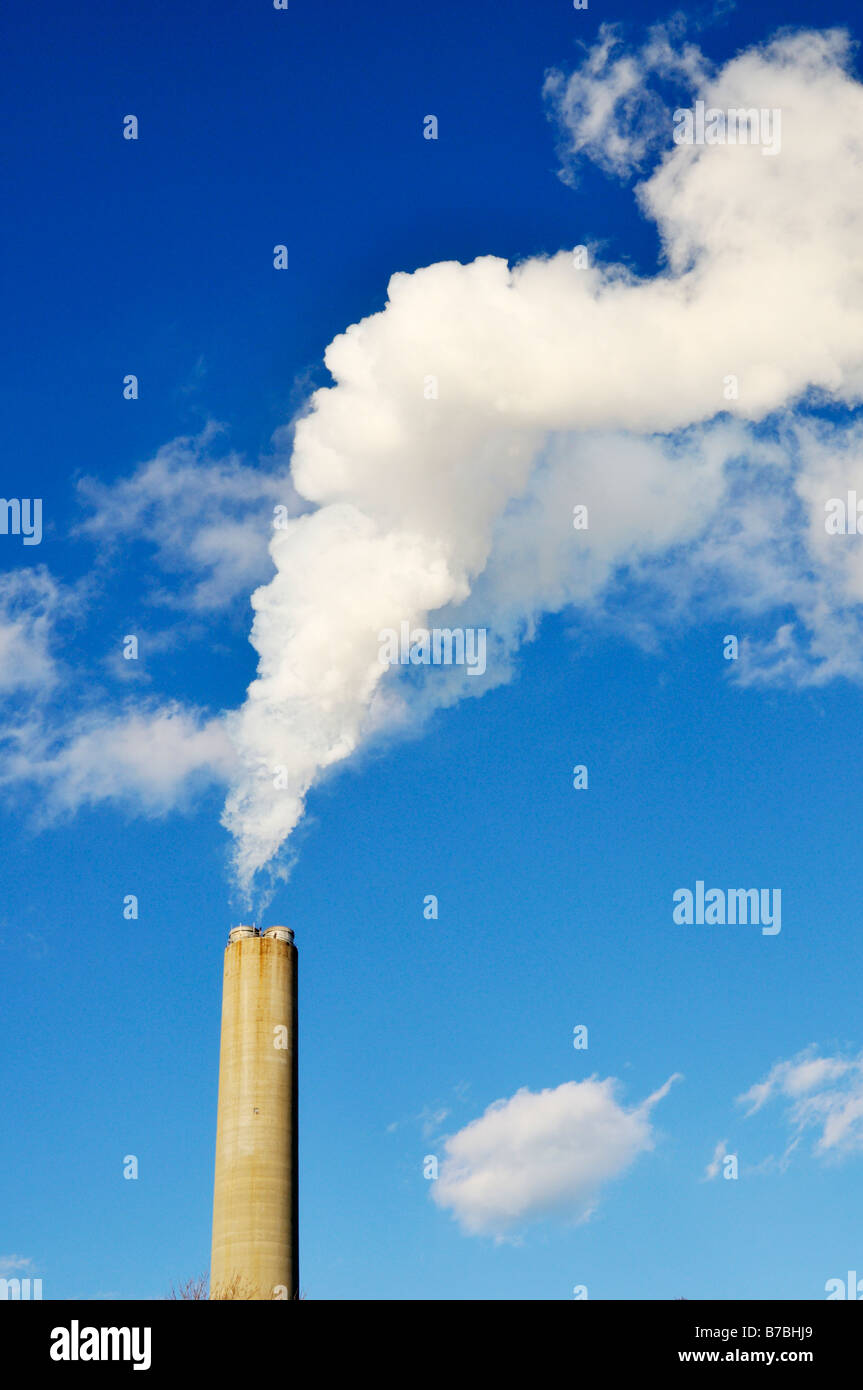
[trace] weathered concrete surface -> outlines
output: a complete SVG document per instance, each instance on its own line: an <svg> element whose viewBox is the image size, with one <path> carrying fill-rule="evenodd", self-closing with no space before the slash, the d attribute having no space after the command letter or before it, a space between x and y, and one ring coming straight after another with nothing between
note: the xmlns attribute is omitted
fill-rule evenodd
<svg viewBox="0 0 863 1390"><path fill-rule="evenodd" d="M273 927L260 936L242 928L233 930L225 952L210 1288L211 1298L292 1299L298 1297L297 1126L297 954L290 931Z"/></svg>

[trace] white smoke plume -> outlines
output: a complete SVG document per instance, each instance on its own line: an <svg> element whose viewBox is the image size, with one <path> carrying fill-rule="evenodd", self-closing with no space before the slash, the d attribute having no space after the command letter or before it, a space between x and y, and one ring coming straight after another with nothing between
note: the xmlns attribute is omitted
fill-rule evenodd
<svg viewBox="0 0 863 1390"><path fill-rule="evenodd" d="M289 839L316 779L378 731L507 676L508 658L542 613L595 600L622 565L641 567L680 552L751 576L754 602L798 601L801 620L820 630L812 659L842 666L848 631L835 628L835 604L856 602L849 571L830 556L825 573L800 585L820 557L808 555L787 573L759 507L765 484L805 509L814 536L822 498L817 478L843 474L842 457L825 464L829 444L808 432L804 447L788 452L750 427L778 417L790 442L799 436L795 412L812 399L854 406L863 393L863 88L852 76L846 36L834 31L786 35L737 57L709 79L688 47L675 71L703 83L691 95L716 108L780 108L782 150L767 158L758 145L673 145L670 111L662 162L635 191L641 211L658 225L666 260L661 272L642 280L620 266L578 268L570 251L513 265L492 256L392 276L386 309L345 330L324 357L336 385L316 392L297 427L292 465L294 487L315 509L295 518L270 543L276 576L252 595L258 674L229 727L244 769L230 791L223 819L235 837L235 869L245 890ZM379 659L379 632L410 626L486 625L492 650L486 678L467 682L456 668L386 672ZM601 79L608 62L589 55L589 100L558 80L549 91L578 151L601 139L601 112L615 112L615 91L602 107ZM801 662L788 633L779 652L752 653L754 666ZM742 467L761 476L750 507L735 500ZM572 530L574 505L589 506L589 530ZM626 166L618 109L613 164ZM630 69L614 78L624 95L632 90ZM740 388L736 400L725 389L732 376Z"/></svg>

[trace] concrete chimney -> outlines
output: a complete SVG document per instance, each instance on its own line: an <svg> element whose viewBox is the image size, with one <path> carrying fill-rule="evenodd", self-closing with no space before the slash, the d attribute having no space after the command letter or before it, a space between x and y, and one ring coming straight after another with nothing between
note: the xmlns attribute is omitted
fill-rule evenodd
<svg viewBox="0 0 863 1390"><path fill-rule="evenodd" d="M231 929L225 950L210 1286L211 1298L292 1299L299 1297L298 1246L297 1051L297 954L291 930L277 925L260 934L255 927L241 926Z"/></svg>

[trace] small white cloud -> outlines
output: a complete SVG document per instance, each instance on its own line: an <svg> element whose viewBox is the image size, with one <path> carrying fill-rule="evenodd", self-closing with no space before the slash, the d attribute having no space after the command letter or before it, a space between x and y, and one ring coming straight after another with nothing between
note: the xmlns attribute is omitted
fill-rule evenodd
<svg viewBox="0 0 863 1390"><path fill-rule="evenodd" d="M6 1256L0 1256L0 1277L7 1277L11 1275L24 1273L26 1271L31 1269L34 1263L32 1257L23 1257L13 1254Z"/></svg>
<svg viewBox="0 0 863 1390"><path fill-rule="evenodd" d="M452 1212L466 1233L506 1237L523 1224L552 1216L572 1221L586 1220L595 1208L603 1185L628 1169L640 1154L652 1149L656 1140L649 1112L667 1093L677 1074L638 1106L628 1110L616 1100L617 1083L613 1078L573 1081L536 1093L523 1088L510 1098L492 1103L483 1115L445 1141L445 1156L431 1194L439 1206Z"/></svg>

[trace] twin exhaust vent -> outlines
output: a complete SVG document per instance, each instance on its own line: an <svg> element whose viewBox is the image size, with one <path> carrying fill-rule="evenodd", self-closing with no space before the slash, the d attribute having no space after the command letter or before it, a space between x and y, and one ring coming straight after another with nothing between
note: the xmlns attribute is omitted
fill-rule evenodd
<svg viewBox="0 0 863 1390"><path fill-rule="evenodd" d="M273 926L261 932L254 926L242 925L232 929L229 933L229 944L245 938L257 937L269 938L294 943L294 934L293 930L283 926Z"/></svg>

